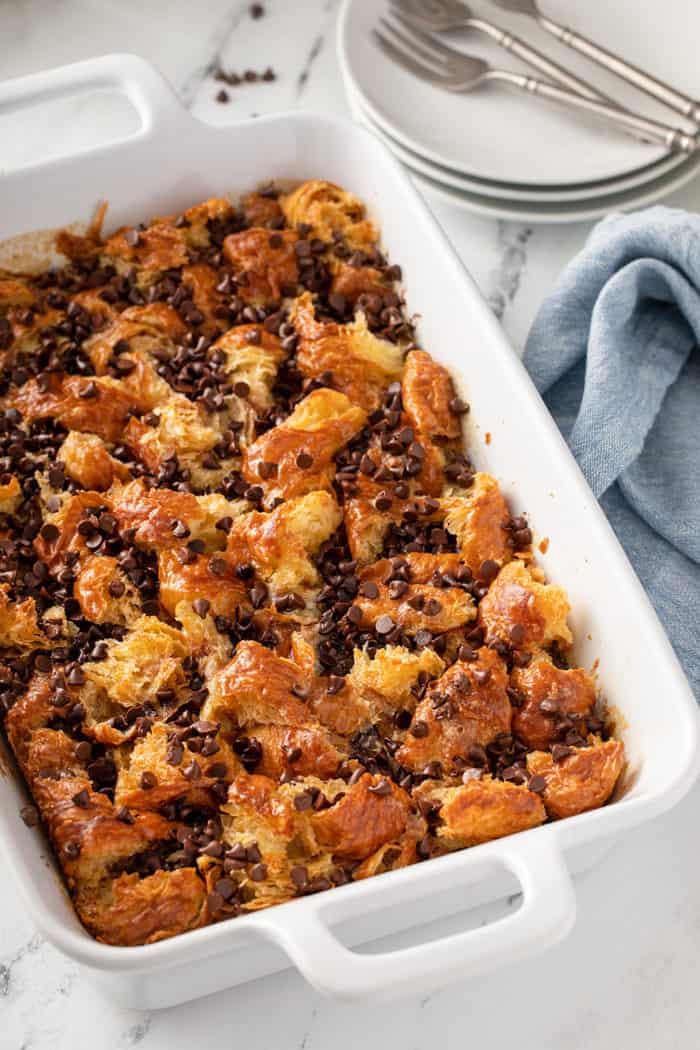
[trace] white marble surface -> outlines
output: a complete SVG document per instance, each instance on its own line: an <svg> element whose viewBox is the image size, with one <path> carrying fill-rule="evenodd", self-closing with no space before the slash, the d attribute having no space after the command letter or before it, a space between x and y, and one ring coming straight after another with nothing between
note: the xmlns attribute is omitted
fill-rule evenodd
<svg viewBox="0 0 700 1050"><path fill-rule="evenodd" d="M0 875L0 1050L168 1049L246 1046L247 1050L353 1050L359 1045L386 1050L417 1050L470 1043L494 1050L670 1050L694 1047L700 1027L700 958L697 947L700 932L699 847L700 786L670 814L628 835L595 870L578 880L579 921L567 940L541 958L427 997L387 1007L340 1006L322 999L291 971L182 1007L150 1014L120 1009L96 994L77 968L41 939L23 913L15 885ZM336 0L266 0L266 17L252 22L244 0L208 0L199 4L173 0L0 0L0 80L110 51L135 51L158 65L199 118L225 124L250 114L295 107L347 114L334 52ZM534 312L564 264L584 242L589 226L534 227L483 220L431 202L436 214L503 323L514 345L520 350ZM82 98L25 114L21 121L0 115L0 163L6 168L82 143L98 123L104 136L124 114L112 101ZM232 70L275 68L276 82L233 89L229 105L217 104L211 72L217 62ZM672 197L671 204L696 210L700 207L699 181Z"/></svg>

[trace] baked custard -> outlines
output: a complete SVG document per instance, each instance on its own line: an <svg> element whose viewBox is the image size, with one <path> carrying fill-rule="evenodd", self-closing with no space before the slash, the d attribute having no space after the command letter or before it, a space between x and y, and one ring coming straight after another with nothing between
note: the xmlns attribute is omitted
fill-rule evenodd
<svg viewBox="0 0 700 1050"><path fill-rule="evenodd" d="M400 268L388 261L361 201L331 183L312 179L287 194L267 186L234 202L218 198L103 238L97 223L82 237L64 232L56 240L66 265L39 274L0 272L0 349L3 364L0 427L0 694L5 732L34 799L24 816L45 826L81 921L97 939L117 946L147 943L602 806L612 794L626 760L587 671L572 665L567 595L534 564L528 520L511 512L494 477L474 470L464 450L461 420L467 410L446 370L420 346L402 298Z"/></svg>

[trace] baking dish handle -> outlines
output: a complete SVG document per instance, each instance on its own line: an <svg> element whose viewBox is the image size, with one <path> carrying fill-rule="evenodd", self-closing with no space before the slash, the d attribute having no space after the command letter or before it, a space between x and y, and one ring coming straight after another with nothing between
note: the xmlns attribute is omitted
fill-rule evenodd
<svg viewBox="0 0 700 1050"><path fill-rule="evenodd" d="M552 945L567 934L575 921L576 905L572 881L560 849L553 835L526 835L496 851L485 853L475 867L483 866L481 878L493 875L494 865L501 864L517 877L522 889L522 903L516 911L487 925L410 947L382 953L359 953L345 947L331 930L323 915L333 907L335 922L357 913L357 899L347 897L346 916L330 903L336 892L259 913L256 918L259 930L282 947L307 980L321 992L344 999L389 999L406 994L426 994L451 982L517 962ZM382 877L361 884L364 900L387 891ZM471 864L465 869L473 883L475 869ZM426 892L432 892L430 880L425 883Z"/></svg>
<svg viewBox="0 0 700 1050"><path fill-rule="evenodd" d="M0 116L25 107L73 95L109 89L124 93L140 116L141 127L134 137L150 137L156 130L160 134L174 123L180 123L189 115L163 77L146 61L136 54L111 54L0 82Z"/></svg>

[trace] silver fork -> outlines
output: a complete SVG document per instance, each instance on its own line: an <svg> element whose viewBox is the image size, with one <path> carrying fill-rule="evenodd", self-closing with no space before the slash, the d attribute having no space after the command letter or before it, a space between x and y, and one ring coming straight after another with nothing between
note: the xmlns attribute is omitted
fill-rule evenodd
<svg viewBox="0 0 700 1050"><path fill-rule="evenodd" d="M588 98L616 104L612 99L584 80L577 77L516 36L486 20L475 16L468 6L458 0L390 0L393 6L405 19L424 31L438 33L464 29L473 30L486 36L500 46L556 83Z"/></svg>
<svg viewBox="0 0 700 1050"><path fill-rule="evenodd" d="M503 82L524 91L594 115L619 127L641 132L647 137L664 145L669 151L691 153L699 148L698 136L595 100L588 99L559 87L524 75L494 68L484 61L448 47L404 20L399 16L394 16L403 29L397 28L385 19L380 19L381 30L373 30L373 37L383 53L403 68L428 83L454 93L468 93L491 81Z"/></svg>
<svg viewBox="0 0 700 1050"><path fill-rule="evenodd" d="M696 124L700 124L700 103L661 81L590 40L549 18L542 13L536 0L491 0L495 5L504 10L533 17L546 30L567 46L577 51L611 72L626 80L640 90L653 97L685 116Z"/></svg>

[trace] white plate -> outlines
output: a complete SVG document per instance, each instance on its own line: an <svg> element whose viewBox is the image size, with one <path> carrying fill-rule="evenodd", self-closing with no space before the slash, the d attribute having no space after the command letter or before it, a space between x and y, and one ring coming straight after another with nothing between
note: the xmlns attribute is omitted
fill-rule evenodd
<svg viewBox="0 0 700 1050"><path fill-rule="evenodd" d="M535 200L520 202L452 188L436 177L426 175L406 159L407 151L397 151L395 142L382 131L363 110L356 95L350 91L348 98L353 116L386 144L402 161L421 191L431 194L461 209L494 218L537 223L557 223L594 220L612 212L648 205L679 188L692 179L700 170L700 154L685 159L681 166L641 186L624 191L602 194L590 201L585 200L555 203L546 201L539 203Z"/></svg>
<svg viewBox="0 0 700 1050"><path fill-rule="evenodd" d="M664 158L663 147L639 142L592 117L576 114L502 85L490 85L470 95L452 95L418 80L383 57L371 39L371 30L388 6L387 0L344 0L339 19L339 56L344 78L353 85L376 124L407 148L436 163L473 177L509 182L515 172L519 185L571 185L620 177ZM700 30L700 7L683 0L647 0L630 11L630 0L611 0L598 4L582 4L576 0L547 0L545 12L602 43L689 94L700 95L700 73L697 66L697 41ZM472 6L483 16L512 31L589 80L625 106L672 124L683 122L679 116L560 44L531 20L500 11L484 0L474 0ZM525 69L499 47L472 33L463 37L465 49L503 68Z"/></svg>
<svg viewBox="0 0 700 1050"><path fill-rule="evenodd" d="M431 193L464 210L495 218L536 223L559 223L595 220L616 211L624 211L649 205L676 190L695 177L700 169L700 158L692 158L679 170L668 174L637 190L606 195L593 202L572 202L568 204L544 203L540 205L497 200L486 196L454 190L435 180L408 168L419 189Z"/></svg>
<svg viewBox="0 0 700 1050"><path fill-rule="evenodd" d="M348 82L346 90L352 111L362 122L378 133L396 156L405 164L420 173L460 192L471 192L500 200L527 202L537 204L548 202L564 203L570 201L593 200L605 194L615 193L644 185L677 168L688 158L680 154L671 155L630 175L562 190L533 186L526 188L514 188L514 184L470 178L443 166L434 164L405 147L374 122L370 114L366 112L360 98Z"/></svg>

